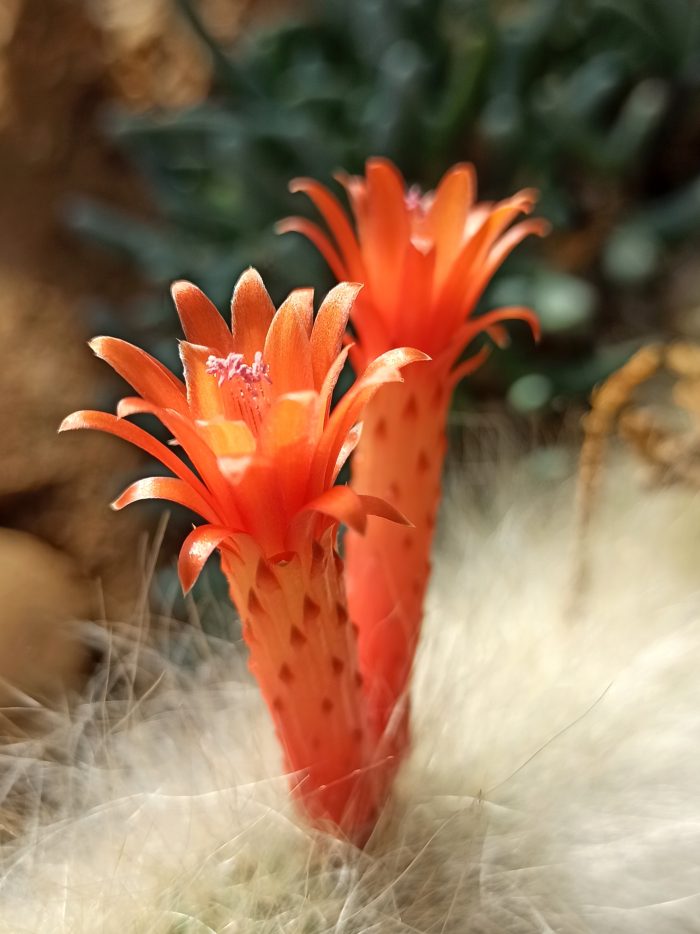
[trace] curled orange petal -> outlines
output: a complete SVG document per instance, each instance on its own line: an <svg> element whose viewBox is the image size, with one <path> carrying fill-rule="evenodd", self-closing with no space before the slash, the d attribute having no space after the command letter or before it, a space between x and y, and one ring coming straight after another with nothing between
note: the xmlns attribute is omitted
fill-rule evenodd
<svg viewBox="0 0 700 934"><path fill-rule="evenodd" d="M112 504L112 509L119 510L135 502L147 499L164 499L183 506L200 515L215 524L218 518L215 512L203 498L188 484L178 479L167 477L152 477L139 480L131 484Z"/></svg>
<svg viewBox="0 0 700 934"><path fill-rule="evenodd" d="M138 414L153 414L170 431L174 438L187 454L204 482L208 499L217 504L217 511L236 521L237 515L230 491L219 470L216 457L191 420L172 410L164 409L137 397L130 397L121 400L117 409L120 418Z"/></svg>
<svg viewBox="0 0 700 934"><path fill-rule="evenodd" d="M457 330L453 339L454 346L459 348L466 347L477 334L487 331L502 322L518 320L523 321L529 326L536 341L540 339L541 327L537 315L529 308L522 306L510 306L496 309L469 320Z"/></svg>
<svg viewBox="0 0 700 934"><path fill-rule="evenodd" d="M464 297L460 300L461 306L471 309L478 301L489 282L511 252L518 245L528 236L546 236L552 227L549 222L541 218L534 218L517 224L503 234L494 244L483 262L479 266L474 275L466 283L467 288Z"/></svg>
<svg viewBox="0 0 700 934"><path fill-rule="evenodd" d="M119 339L105 336L90 340L89 345L95 354L106 362L135 389L137 393L155 403L185 413L187 409L184 385L169 370L153 357L139 348Z"/></svg>
<svg viewBox="0 0 700 934"><path fill-rule="evenodd" d="M367 513L361 497L348 486L334 486L304 506L300 513L315 512L320 513L346 525L358 532L363 533L366 527Z"/></svg>
<svg viewBox="0 0 700 934"><path fill-rule="evenodd" d="M193 587L200 575L205 564L215 549L231 536L233 530L211 525L205 525L193 529L186 538L180 550L178 561L178 574L183 593L187 594Z"/></svg>
<svg viewBox="0 0 700 934"><path fill-rule="evenodd" d="M403 513L383 498L365 494L358 494L367 514L383 518L398 524L413 527L413 525Z"/></svg>
<svg viewBox="0 0 700 934"><path fill-rule="evenodd" d="M73 413L64 419L59 429L60 432L79 429L94 429L117 436L133 444L158 460L179 478L190 486L212 506L211 497L205 486L192 470L169 448L162 444L141 428L114 415L98 411L88 411L84 410ZM144 408L139 407L139 411L152 411L152 407ZM137 400L145 406L149 405L142 400Z"/></svg>
<svg viewBox="0 0 700 934"><path fill-rule="evenodd" d="M289 190L293 193L300 192L306 194L315 205L326 223L340 250L343 262L348 275L362 278L363 268L363 262L355 234L345 214L337 199L322 185L314 180L307 178L297 178L290 183Z"/></svg>

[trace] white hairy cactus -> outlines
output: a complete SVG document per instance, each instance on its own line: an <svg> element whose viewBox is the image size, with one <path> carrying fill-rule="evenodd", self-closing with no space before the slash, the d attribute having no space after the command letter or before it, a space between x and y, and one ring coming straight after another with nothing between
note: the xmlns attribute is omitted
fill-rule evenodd
<svg viewBox="0 0 700 934"><path fill-rule="evenodd" d="M364 852L305 827L290 801L273 732L235 646L210 646L198 665L179 666L152 651L115 644L101 690L112 700L86 700L69 714L54 712L51 737L17 742L4 750L5 812L17 835L3 846L0 886L0 932L41 934L230 934L234 932L474 932L478 934L533 934L546 931L605 934L671 934L700 930L700 500L683 489L644 491L626 468L613 472L591 531L589 580L585 593L573 594L575 539L572 481L535 481L523 465L504 471L477 492L460 477L452 476L413 689L414 745L399 777L394 798ZM140 700L127 688L131 663L154 682Z"/></svg>

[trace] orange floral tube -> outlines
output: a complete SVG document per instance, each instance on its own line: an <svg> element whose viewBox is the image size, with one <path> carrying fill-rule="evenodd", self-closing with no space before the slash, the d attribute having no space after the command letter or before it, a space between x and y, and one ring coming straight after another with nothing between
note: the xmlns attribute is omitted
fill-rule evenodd
<svg viewBox="0 0 700 934"><path fill-rule="evenodd" d="M268 704L292 779L295 793L301 799L308 815L317 820L329 819L351 838L361 841L372 828L395 770L389 757L377 758L368 725L357 658L356 636L349 619L342 576L343 564L334 547L335 529L330 528L319 538L311 540L311 546L266 558L252 539L239 540L237 548L222 548L222 567L229 583L231 596L241 615L244 638L250 653L250 667Z"/></svg>
<svg viewBox="0 0 700 934"><path fill-rule="evenodd" d="M503 322L521 319L538 335L537 319L531 309L519 307L500 308L475 317L473 311L491 277L516 245L529 235L544 235L548 225L538 218L512 223L533 210L537 193L527 189L500 203L476 203L476 182L472 166L460 163L447 172L433 193L407 189L399 171L387 159L369 159L365 177L338 176L349 198L355 223L354 228L335 196L313 179L297 179L290 190L306 193L320 213L328 230L302 217L289 218L278 225L279 232L298 232L312 240L338 278L365 283L350 315L356 341L349 354L360 379L373 356L404 344L419 348L432 358L407 369L403 386L382 388L366 407L362 436L352 464L354 489L383 498L405 513L415 527L411 535L370 519L362 540L350 531L347 537L347 583L350 612L358 627L360 667L367 685L370 721L377 736L385 732L394 752L400 753L407 743L409 678L422 618L436 515L440 499L447 415L454 385L480 365L489 353L489 344L462 360L462 355L477 335L485 333L497 346L508 343Z"/></svg>
<svg viewBox="0 0 700 934"><path fill-rule="evenodd" d="M357 426L369 401L382 385L401 380L400 368L425 357L418 351L396 349L372 362L344 398L331 411L331 396L348 351L341 348L347 320L359 287L342 283L328 294L314 321L312 292L299 289L276 311L257 273L251 269L240 278L233 295L231 330L208 299L190 283L178 283L172 290L186 337L180 344L184 383L142 350L112 338L97 338L91 348L132 385L139 395L122 400L115 416L100 412L76 412L65 420L61 429L92 428L115 434L147 451L174 475L137 480L114 502L115 509L153 496L183 505L206 520L189 534L180 551L179 572L184 591L190 590L210 555L218 549L250 653L250 664L274 721L296 796L313 820L325 822L361 844L369 833L390 786L396 765L377 743L369 723L354 634L347 610L342 563L334 547L340 522L362 535L370 515L406 525L400 513L384 501L333 483L357 441ZM128 415L155 414L187 456L191 467L173 451L127 420Z"/></svg>

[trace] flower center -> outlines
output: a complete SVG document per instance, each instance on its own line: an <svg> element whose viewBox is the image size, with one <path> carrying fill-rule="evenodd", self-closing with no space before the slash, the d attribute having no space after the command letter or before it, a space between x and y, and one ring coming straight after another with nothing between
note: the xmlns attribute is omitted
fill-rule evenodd
<svg viewBox="0 0 700 934"><path fill-rule="evenodd" d="M206 372L216 378L219 386L229 385L231 390L227 395L229 414L235 419L243 419L255 434L259 430L262 416L266 404L264 383L271 383L268 364L263 361L262 352L256 351L252 364L246 364L241 353L230 353L225 357L209 356L206 362Z"/></svg>
<svg viewBox="0 0 700 934"><path fill-rule="evenodd" d="M246 364L241 353L230 353L224 358L210 355L206 362L206 371L217 378L218 385L221 386L226 382L239 378L253 393L257 392L257 387L264 380L270 383L269 372L269 365L263 362L262 352L256 351L252 365Z"/></svg>
<svg viewBox="0 0 700 934"><path fill-rule="evenodd" d="M409 213L411 226L411 240L414 246L422 252L428 252L434 243L429 229L428 214L434 198L434 192L430 191L424 193L419 185L412 185L404 195L406 207Z"/></svg>

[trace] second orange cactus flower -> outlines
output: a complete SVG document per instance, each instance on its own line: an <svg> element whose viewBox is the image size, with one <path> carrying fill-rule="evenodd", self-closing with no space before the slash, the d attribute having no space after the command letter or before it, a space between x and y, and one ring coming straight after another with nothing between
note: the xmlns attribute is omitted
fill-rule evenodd
<svg viewBox="0 0 700 934"><path fill-rule="evenodd" d="M360 667L369 689L373 728L380 733L390 726L398 752L405 745L407 724L406 691L421 623L435 519L440 498L447 412L455 383L479 366L489 351L486 347L460 363L462 353L479 333L486 332L497 345L508 341L502 322L515 319L526 321L537 336L538 322L530 308L504 307L474 318L473 311L489 280L515 246L530 234L544 235L548 224L535 218L510 226L519 215L532 212L537 193L527 189L500 203L476 203L476 181L472 165L458 164L447 172L433 193L406 187L401 174L390 161L375 157L367 162L365 177L337 176L348 194L355 221L355 230L334 195L313 179L296 179L289 188L307 194L321 214L329 232L299 216L280 222L278 232L298 232L308 237L324 256L336 278L366 283L350 315L357 341L349 358L360 376L375 356L403 344L421 349L432 359L408 369L403 387L387 386L375 395L365 412L363 434L353 461L353 486L359 491L387 499L406 514L416 528L410 531L370 519L364 538L348 533L346 575L350 612L359 629Z"/></svg>
<svg viewBox="0 0 700 934"><path fill-rule="evenodd" d="M218 549L233 601L239 610L252 669L272 715L298 795L311 817L329 821L360 843L372 827L395 767L382 759L368 724L354 634L347 612L341 561L334 547L340 521L362 534L370 514L402 523L402 516L385 502L333 483L357 439L356 425L378 387L401 379L399 368L425 356L417 351L396 349L369 363L363 375L331 412L331 396L348 351L341 348L348 316L359 286L340 284L325 298L314 321L311 290L296 290L276 311L258 274L250 269L239 279L232 300L232 330L201 291L189 283L176 283L173 293L186 338L180 345L185 383L142 350L111 337L96 338L91 348L133 386L139 396L122 399L116 416L100 412L78 412L66 418L61 429L92 428L115 434L147 451L175 475L136 481L115 501L116 509L145 498L162 498L185 506L206 520L189 534L180 551L179 572L184 591L190 590L208 557ZM126 419L126 415L155 414L188 457L192 470L175 452Z"/></svg>

